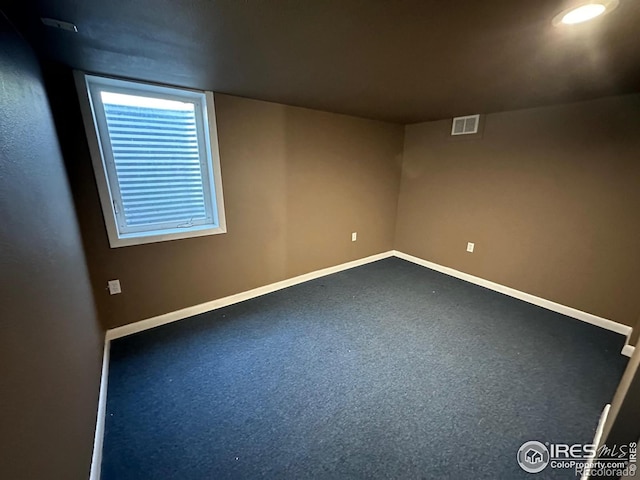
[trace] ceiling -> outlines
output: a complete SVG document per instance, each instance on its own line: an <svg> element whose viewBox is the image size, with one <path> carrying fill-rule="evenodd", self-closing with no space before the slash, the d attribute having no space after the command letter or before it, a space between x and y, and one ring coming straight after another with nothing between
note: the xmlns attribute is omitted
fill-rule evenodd
<svg viewBox="0 0 640 480"><path fill-rule="evenodd" d="M87 71L202 89L400 123L406 123L569 102L640 90L640 0L621 0L617 10L590 23L575 26L553 27L552 17L578 0L250 0L12 0L5 10L44 58ZM38 17L51 17L77 24L78 34L43 26Z"/></svg>

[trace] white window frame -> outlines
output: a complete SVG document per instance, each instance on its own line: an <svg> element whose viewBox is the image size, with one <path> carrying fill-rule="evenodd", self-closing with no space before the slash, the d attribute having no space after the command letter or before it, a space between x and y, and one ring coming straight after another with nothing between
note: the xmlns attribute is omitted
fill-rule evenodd
<svg viewBox="0 0 640 480"><path fill-rule="evenodd" d="M106 228L111 248L121 247L226 233L226 226L214 99L213 92L192 90L87 74L76 70L74 76L91 156ZM111 91L193 103L196 107L196 124L200 159L207 162L206 174L209 178L203 178L204 191L211 201L206 207L208 220L192 222L184 226L162 225L151 231L127 227L124 233L118 226L119 214L116 210L120 197L119 188L115 175L115 170L110 141L103 141L103 136L108 135L106 128L106 119L101 101L94 102L94 98L99 95L100 87L107 87ZM110 183L109 174L115 180Z"/></svg>

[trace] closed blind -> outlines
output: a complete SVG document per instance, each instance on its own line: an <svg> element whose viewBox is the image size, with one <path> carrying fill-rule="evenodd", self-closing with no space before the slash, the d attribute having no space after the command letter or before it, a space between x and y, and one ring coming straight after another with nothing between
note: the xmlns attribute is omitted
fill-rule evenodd
<svg viewBox="0 0 640 480"><path fill-rule="evenodd" d="M121 198L123 215L127 227L138 227L146 225L171 224L177 226L187 226L207 218L207 212L196 126L196 114L194 104L112 93L102 91L102 97Z"/></svg>

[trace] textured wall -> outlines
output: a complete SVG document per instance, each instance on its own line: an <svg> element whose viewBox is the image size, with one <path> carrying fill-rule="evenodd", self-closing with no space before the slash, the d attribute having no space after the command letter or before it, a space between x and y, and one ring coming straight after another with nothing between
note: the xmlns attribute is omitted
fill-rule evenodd
<svg viewBox="0 0 640 480"><path fill-rule="evenodd" d="M392 249L401 163L403 126L218 94L215 96L228 234L218 235L113 249L109 247L85 138L69 73L51 66L50 86L57 113L63 146L74 188L97 299L105 326L110 328L244 291L305 273ZM121 279L123 294L110 297L105 290L107 279ZM351 242L352 231L358 231L358 242Z"/></svg>
<svg viewBox="0 0 640 480"><path fill-rule="evenodd" d="M485 117L482 133L471 138L450 138L450 120L406 126L404 158L397 226L396 249L403 252L634 327L640 313L640 223L638 219L640 204L640 95L615 97L568 105L492 114ZM475 254L466 253L466 242L475 242Z"/></svg>
<svg viewBox="0 0 640 480"><path fill-rule="evenodd" d="M0 196L0 351L0 405L2 409L0 424L0 478L27 480L86 480L89 474L100 377L103 335L97 321L75 213L51 116L35 58L29 48L0 17Z"/></svg>
<svg viewBox="0 0 640 480"><path fill-rule="evenodd" d="M638 319L633 326L633 330L631 335L630 338L630 343L634 345L638 343L637 342L640 337L640 318L638 318Z"/></svg>
<svg viewBox="0 0 640 480"><path fill-rule="evenodd" d="M220 147L229 234L115 249L109 249L71 76L66 69L51 69L51 91L76 200L98 305L106 327L115 327L393 248L628 325L634 325L640 314L639 287L640 251L635 250L640 234L636 208L640 203L640 164L637 159L640 143L640 95L623 96L567 105L485 115L481 133L470 138L450 138L450 121L431 122L407 126L404 132L404 163L399 200L397 196L399 167L403 153L403 129L396 125L216 94ZM109 297L105 289L107 279L122 280L123 294ZM476 253L465 253L466 241L476 242ZM350 243L350 231L359 231L358 243ZM394 240L394 215L399 206Z"/></svg>

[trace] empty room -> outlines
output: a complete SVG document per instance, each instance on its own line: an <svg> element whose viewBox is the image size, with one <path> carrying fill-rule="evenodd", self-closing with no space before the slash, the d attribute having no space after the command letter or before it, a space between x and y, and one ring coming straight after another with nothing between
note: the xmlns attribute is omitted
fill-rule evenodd
<svg viewBox="0 0 640 480"><path fill-rule="evenodd" d="M393 0L10 0L0 7L0 377L0 479L15 480L423 479L635 479L640 425L640 110L640 2L633 0L441 1Z"/></svg>

